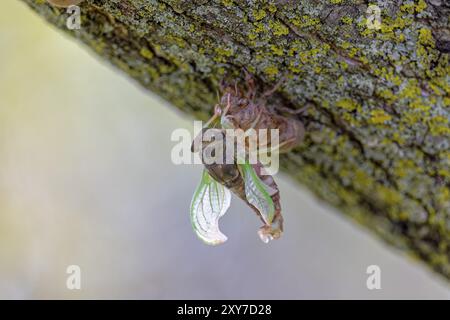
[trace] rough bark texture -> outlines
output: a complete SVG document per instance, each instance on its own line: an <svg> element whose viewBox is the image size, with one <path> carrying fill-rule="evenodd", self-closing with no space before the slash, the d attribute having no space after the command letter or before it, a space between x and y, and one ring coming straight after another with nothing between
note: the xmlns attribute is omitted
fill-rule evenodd
<svg viewBox="0 0 450 320"><path fill-rule="evenodd" d="M312 106L302 118L307 128L306 143L282 158L282 166L290 176L308 187L318 196L378 234L381 238L420 259L446 278L450 279L450 155L449 151L450 81L449 54L450 50L449 3L444 0L380 1L382 24L380 30L368 29L366 23L366 10L369 2L361 0L312 0L290 1L211 0L88 0L81 4L82 26L81 30L69 31L65 26L68 15L65 10L52 7L43 0L23 0L47 20L85 43L104 59L108 60L149 89L163 97L182 110L200 119L208 118L216 101L216 92L221 78L241 79L243 66L255 76L260 86L270 87L283 77L287 79L274 96L274 100L296 110L309 102Z"/></svg>

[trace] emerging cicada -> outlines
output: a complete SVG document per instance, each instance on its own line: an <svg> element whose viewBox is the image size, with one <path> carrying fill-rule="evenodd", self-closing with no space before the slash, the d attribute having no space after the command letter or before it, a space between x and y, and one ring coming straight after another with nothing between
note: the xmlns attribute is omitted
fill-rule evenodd
<svg viewBox="0 0 450 320"><path fill-rule="evenodd" d="M203 134L209 131L214 133L215 137L214 141L202 144L202 154L213 154L217 147L222 148L221 156L224 160L210 163L204 161L205 168L201 181L194 194L191 205L191 219L194 230L201 239L208 244L214 245L222 243L228 238L220 231L218 225L219 218L224 215L230 205L231 197L230 190L247 203L260 217L264 225L259 231L259 235L264 242L280 237L283 229L278 187L270 175L263 176L261 172L262 166L259 162L253 165L246 160L240 163L236 160L231 163L225 161L227 137L223 129L204 129L197 139L203 139ZM195 147L198 141L193 141L193 151L199 151Z"/></svg>
<svg viewBox="0 0 450 320"><path fill-rule="evenodd" d="M237 86L224 88L224 94L219 104L215 106L215 112L202 131L194 140L192 146L192 152L201 152L201 158L205 168L203 172L201 181L194 194L191 204L190 213L192 225L198 237L208 244L215 245L225 242L227 238L219 229L218 221L225 213L230 206L231 198L231 191L247 203L257 214L261 219L264 225L259 229L258 233L262 241L266 243L273 239L278 239L283 231L283 220L281 212L279 189L272 176L263 173L264 167L259 160L254 163L250 163L249 158L238 153L232 155L232 161L226 161L227 149L231 144L235 145L235 141L226 141L230 137L225 133L231 130L252 130L271 129L279 132L276 146L270 144L269 140L259 141L257 147L261 149L286 153L302 141L304 133L303 124L298 120L280 115L275 113L266 106L264 99L268 94L256 98L256 91L252 79L248 76L248 91L246 95ZM213 155L215 160L205 159L205 155ZM205 135L214 136L214 139L204 140ZM214 128L218 123L220 123L220 128ZM244 148L249 147L244 142Z"/></svg>

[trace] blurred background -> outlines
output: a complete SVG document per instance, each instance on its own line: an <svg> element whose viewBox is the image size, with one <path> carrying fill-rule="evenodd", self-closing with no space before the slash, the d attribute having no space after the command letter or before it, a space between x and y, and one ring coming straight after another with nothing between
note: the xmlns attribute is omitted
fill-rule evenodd
<svg viewBox="0 0 450 320"><path fill-rule="evenodd" d="M388 298L450 298L448 283L408 257L384 245L365 230L318 201L307 191L299 187L282 174L278 175L286 224L284 237L265 246L256 234L261 222L240 200L234 198L229 212L221 221L221 230L230 238L223 246L209 248L196 238L189 222L189 204L202 170L200 165L173 165L170 158L172 131L177 128L193 129L193 120L178 113L165 102L147 92L53 28L17 0L2 0L0 6L0 299L53 298L70 299L87 298L188 299L231 299ZM381 290L368 290L366 268L373 263L381 267ZM68 290L66 268L70 265L79 265L81 269L81 290Z"/></svg>

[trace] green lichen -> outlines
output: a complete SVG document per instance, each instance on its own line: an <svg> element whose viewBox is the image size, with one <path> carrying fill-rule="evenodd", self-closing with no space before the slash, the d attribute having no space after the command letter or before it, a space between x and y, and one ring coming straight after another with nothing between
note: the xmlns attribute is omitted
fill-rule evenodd
<svg viewBox="0 0 450 320"><path fill-rule="evenodd" d="M353 100L349 98L345 98L336 102L336 106L340 108L344 109L348 111L353 111L357 109L358 107L358 103Z"/></svg>
<svg viewBox="0 0 450 320"><path fill-rule="evenodd" d="M375 124L384 124L392 119L392 117L383 110L377 109L379 110L372 110L370 113L371 117L369 120L370 123Z"/></svg>
<svg viewBox="0 0 450 320"><path fill-rule="evenodd" d="M148 59L152 59L154 56L154 55L148 48L144 47L140 50L140 54L144 57Z"/></svg>
<svg viewBox="0 0 450 320"><path fill-rule="evenodd" d="M232 0L221 0L221 3L225 6L227 7L231 7L234 3L234 1Z"/></svg>
<svg viewBox="0 0 450 320"><path fill-rule="evenodd" d="M257 10L255 10L253 11L253 15L254 19L258 21L263 19L265 18L267 14L266 14L265 10L261 9Z"/></svg>
<svg viewBox="0 0 450 320"><path fill-rule="evenodd" d="M264 73L271 78L272 78L278 75L279 73L279 69L275 66L267 66L269 67L265 68Z"/></svg>
<svg viewBox="0 0 450 320"><path fill-rule="evenodd" d="M269 24L270 28L275 36L281 36L289 34L289 30L285 25L278 21L270 21Z"/></svg>

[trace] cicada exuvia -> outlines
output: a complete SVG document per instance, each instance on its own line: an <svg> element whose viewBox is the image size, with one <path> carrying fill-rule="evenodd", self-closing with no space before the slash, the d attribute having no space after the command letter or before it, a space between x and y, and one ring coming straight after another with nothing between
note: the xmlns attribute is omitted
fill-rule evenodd
<svg viewBox="0 0 450 320"><path fill-rule="evenodd" d="M227 144L225 130L219 129L204 129L197 139L203 139L205 133L212 132L216 135L214 141L203 141L201 150L196 149L197 141L193 142L193 151L201 151L202 158L205 168L203 172L201 181L194 194L191 204L191 221L195 232L205 243L214 245L222 243L228 238L219 230L218 222L230 206L231 196L230 190L248 204L257 214L265 225L258 232L261 239L266 243L281 236L283 228L283 221L280 204L278 187L270 175L262 175L262 165L259 161L255 164L250 164L248 160L238 161L235 157L232 162L226 161L226 148ZM206 161L204 156L210 154L221 157L223 161ZM222 148L222 152L218 155L213 153Z"/></svg>

